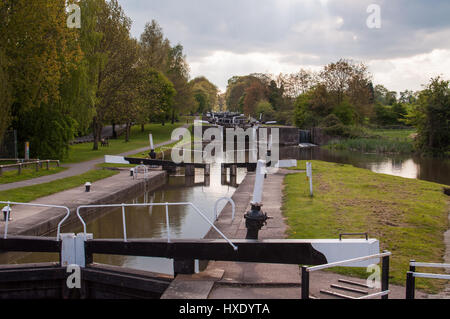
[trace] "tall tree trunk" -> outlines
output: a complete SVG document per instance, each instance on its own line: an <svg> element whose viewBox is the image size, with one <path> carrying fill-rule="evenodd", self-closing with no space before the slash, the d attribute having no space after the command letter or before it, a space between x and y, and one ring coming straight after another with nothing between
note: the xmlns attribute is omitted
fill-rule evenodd
<svg viewBox="0 0 450 319"><path fill-rule="evenodd" d="M126 127L125 134L126 132L125 138L125 142L129 142L130 136L130 130L131 126L129 122L126 123Z"/></svg>
<svg viewBox="0 0 450 319"><path fill-rule="evenodd" d="M145 125L143 122L141 125L141 132L144 132L145 130Z"/></svg>
<svg viewBox="0 0 450 319"><path fill-rule="evenodd" d="M117 133L115 128L116 126L116 125L113 121L112 126L112 135L113 139L117 139Z"/></svg>
<svg viewBox="0 0 450 319"><path fill-rule="evenodd" d="M175 110L173 108L172 112L172 116L171 123L173 125L175 122Z"/></svg>
<svg viewBox="0 0 450 319"><path fill-rule="evenodd" d="M98 127L99 125L97 117L95 116L93 119L93 138L94 140L93 145L93 149L94 151L99 149L99 145L98 131Z"/></svg>

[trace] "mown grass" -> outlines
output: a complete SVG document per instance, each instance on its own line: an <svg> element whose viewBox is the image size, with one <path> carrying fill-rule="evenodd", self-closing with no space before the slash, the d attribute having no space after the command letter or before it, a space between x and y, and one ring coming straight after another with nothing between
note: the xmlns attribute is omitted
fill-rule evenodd
<svg viewBox="0 0 450 319"><path fill-rule="evenodd" d="M410 154L414 152L413 137L412 137L416 131L413 129L393 130L381 129L373 129L371 130L366 130L365 136L363 137L347 139L335 140L330 141L326 147L329 149L358 151L366 153L380 153L403 154Z"/></svg>
<svg viewBox="0 0 450 319"><path fill-rule="evenodd" d="M442 262L445 251L444 233L448 228L449 199L443 192L443 185L429 182L373 173L368 170L356 168L352 166L318 161L312 161L315 197L309 197L309 187L304 173L288 175L285 180L284 200L282 209L287 219L289 228L288 233L290 238L338 238L339 233L358 232L368 232L371 238L379 239L382 250L392 251L390 275L390 283L404 285L409 261L413 259L425 262ZM417 287L434 294L443 288L446 281L417 279ZM367 278L368 276L364 269L344 268L335 268L333 271L343 274ZM305 169L304 161L298 168Z"/></svg>
<svg viewBox="0 0 450 319"><path fill-rule="evenodd" d="M26 203L34 200L38 198L46 196L80 186L88 182L94 182L118 174L116 171L104 170L92 170L80 175L57 180L47 183L9 190L3 191L0 192L0 201L5 201L22 202Z"/></svg>
<svg viewBox="0 0 450 319"><path fill-rule="evenodd" d="M44 163L44 168L40 169L37 171L33 168L22 169L19 176L17 169L2 172L4 173L0 177L0 184L5 184L17 182L35 178L55 174L63 171L67 169L63 167L50 167L48 171L46 168Z"/></svg>
<svg viewBox="0 0 450 319"><path fill-rule="evenodd" d="M131 130L130 141L126 143L124 135L116 140L110 139L108 147L101 147L99 144L99 150L95 151L92 151L93 143L88 143L78 144L70 146L68 157L62 162L67 163L77 163L94 159L99 158L105 155L111 155L118 154L149 146L149 134L152 132L154 144L158 144L170 140L172 132L175 129L181 127L186 124L183 122L173 124L167 123L163 126L160 124L146 124L144 132L141 131L141 126L133 126Z"/></svg>

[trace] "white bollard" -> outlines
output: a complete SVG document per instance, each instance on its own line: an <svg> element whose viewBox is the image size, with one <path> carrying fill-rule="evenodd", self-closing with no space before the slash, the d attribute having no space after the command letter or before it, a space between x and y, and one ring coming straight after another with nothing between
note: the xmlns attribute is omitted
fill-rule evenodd
<svg viewBox="0 0 450 319"><path fill-rule="evenodd" d="M253 198L252 204L262 206L262 199L264 182L265 174L267 173L266 168L266 162L263 160L258 160L255 179Z"/></svg>
<svg viewBox="0 0 450 319"><path fill-rule="evenodd" d="M306 163L307 175L307 176L309 180L310 188L310 196L313 197L313 190L312 173L312 163L308 162Z"/></svg>
<svg viewBox="0 0 450 319"><path fill-rule="evenodd" d="M154 147L153 138L152 134L149 135L150 143L150 150L154 150Z"/></svg>

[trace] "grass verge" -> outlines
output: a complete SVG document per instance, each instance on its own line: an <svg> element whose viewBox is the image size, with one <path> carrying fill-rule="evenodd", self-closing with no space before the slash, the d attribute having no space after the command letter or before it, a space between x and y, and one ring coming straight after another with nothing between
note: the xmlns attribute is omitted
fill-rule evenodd
<svg viewBox="0 0 450 319"><path fill-rule="evenodd" d="M65 163L77 163L90 160L101 157L105 155L113 155L122 153L145 147L149 147L149 134L152 133L153 135L154 144L158 144L170 140L171 138L172 131L177 128L182 127L185 123L181 122L173 124L167 123L163 126L160 124L149 124L145 125L144 133L141 130L141 126L133 126L131 130L130 142L125 142L124 136L123 136L116 140L110 139L108 147L99 147L98 151L92 151L93 143L85 143L70 146L68 158L63 161Z"/></svg>
<svg viewBox="0 0 450 319"><path fill-rule="evenodd" d="M118 174L120 172L107 170L92 170L80 175L66 178L47 183L9 190L0 192L0 201L10 201L27 203L41 197L43 197L69 189L77 187L82 185L88 181L93 182Z"/></svg>
<svg viewBox="0 0 450 319"><path fill-rule="evenodd" d="M409 262L412 258L418 261L442 263L445 251L444 234L448 229L449 199L443 192L443 185L429 182L379 174L352 166L318 161L312 161L315 196L312 199L309 195L309 186L304 173L288 175L285 180L284 196L282 209L289 226L288 234L290 238L337 238L340 232L368 232L371 237L379 239L382 250L392 251L390 270L390 283L404 285ZM431 293L436 293L444 287L445 281L421 279L417 279L417 287ZM364 269L344 268L336 268L332 270L342 274L367 278L368 276ZM305 162L301 163L298 168L305 169Z"/></svg>
<svg viewBox="0 0 450 319"><path fill-rule="evenodd" d="M45 167L36 172L35 168L26 169L22 169L21 175L18 175L17 170L6 171L5 170L0 178L0 184L5 184L17 182L35 178L55 174L63 171L67 168L59 167L50 167L48 171Z"/></svg>

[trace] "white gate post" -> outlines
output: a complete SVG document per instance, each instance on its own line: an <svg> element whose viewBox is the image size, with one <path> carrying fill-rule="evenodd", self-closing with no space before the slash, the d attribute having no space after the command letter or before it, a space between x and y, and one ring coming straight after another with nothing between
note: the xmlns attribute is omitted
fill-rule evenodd
<svg viewBox="0 0 450 319"><path fill-rule="evenodd" d="M73 233L64 233L66 234L61 234L61 241L62 239L61 248L61 266L64 267L75 264L76 263L75 250L75 234Z"/></svg>
<svg viewBox="0 0 450 319"><path fill-rule="evenodd" d="M310 196L313 197L313 190L312 173L312 163L308 162L306 164L307 176L309 180L310 190Z"/></svg>

